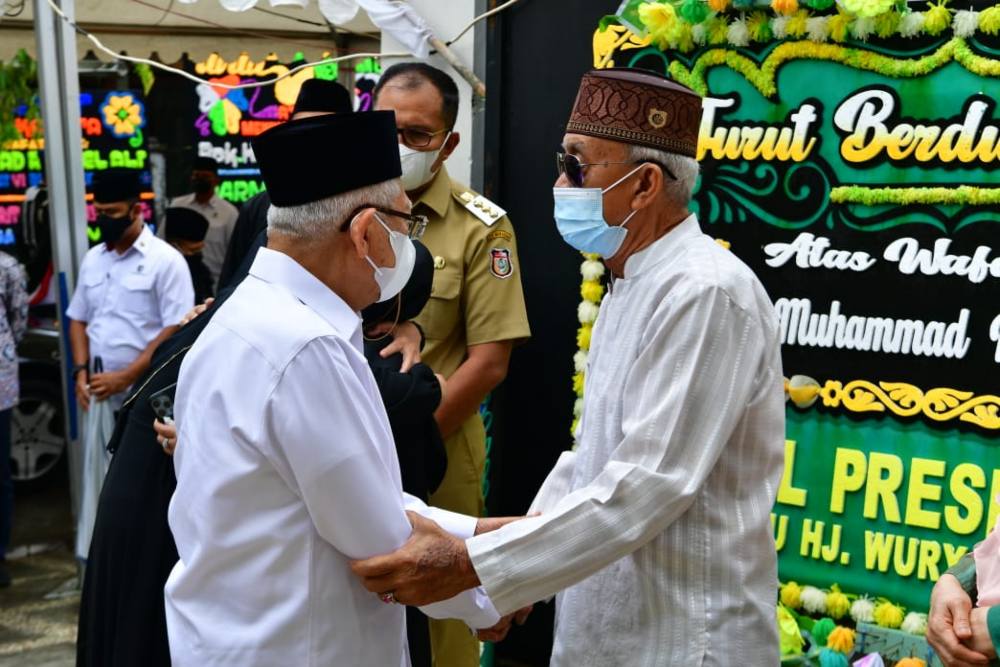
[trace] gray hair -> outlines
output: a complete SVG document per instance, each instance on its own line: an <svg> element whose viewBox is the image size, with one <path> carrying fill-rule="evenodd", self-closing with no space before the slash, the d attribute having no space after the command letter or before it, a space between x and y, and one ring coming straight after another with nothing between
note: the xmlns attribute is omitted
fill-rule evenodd
<svg viewBox="0 0 1000 667"><path fill-rule="evenodd" d="M676 176L676 181L670 179L669 175L665 174L664 189L669 199L679 204L686 205L690 202L699 172L699 163L693 158L648 147L629 144L628 149L628 158L637 162L646 161L656 162L667 167Z"/></svg>
<svg viewBox="0 0 1000 667"><path fill-rule="evenodd" d="M394 178L377 184L348 191L334 196L300 205L284 207L270 206L267 213L268 233L275 232L301 240L320 240L339 228L340 223L346 221L347 216L360 207L367 205L391 208L401 191L400 181Z"/></svg>

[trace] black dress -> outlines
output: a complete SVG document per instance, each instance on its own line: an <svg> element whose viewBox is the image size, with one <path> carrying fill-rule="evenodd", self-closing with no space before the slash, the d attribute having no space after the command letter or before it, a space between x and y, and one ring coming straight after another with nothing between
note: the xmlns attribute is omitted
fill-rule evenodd
<svg viewBox="0 0 1000 667"><path fill-rule="evenodd" d="M400 466L402 484L405 491L425 501L441 483L447 467L447 455L434 415L441 399L441 387L432 370L424 364L415 364L408 373L401 373L402 355L397 354L383 360L379 354L391 339L365 343L365 355L372 370L386 410L394 439ZM406 611L407 635L412 667L432 667L428 618L417 608L407 606Z"/></svg>

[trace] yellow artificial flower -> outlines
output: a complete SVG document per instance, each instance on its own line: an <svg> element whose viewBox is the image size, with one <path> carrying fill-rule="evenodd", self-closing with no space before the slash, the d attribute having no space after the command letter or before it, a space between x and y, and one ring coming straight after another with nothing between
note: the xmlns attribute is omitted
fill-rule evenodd
<svg viewBox="0 0 1000 667"><path fill-rule="evenodd" d="M791 581L782 586L780 590L780 599L782 604L791 609L798 609L801 605L801 588L797 582Z"/></svg>
<svg viewBox="0 0 1000 667"><path fill-rule="evenodd" d="M951 12L946 6L948 0L939 0L937 4L928 3L929 8L925 13L924 29L928 34L936 36L945 30L950 27L952 21L951 16Z"/></svg>
<svg viewBox="0 0 1000 667"><path fill-rule="evenodd" d="M640 4L638 11L640 20L646 28L650 37L661 49L665 50L670 46L671 38L678 20L675 9L672 4L660 2Z"/></svg>
<svg viewBox="0 0 1000 667"><path fill-rule="evenodd" d="M898 629L901 625L904 618L904 609L886 600L882 600L876 606L874 612L874 619L877 625L892 629Z"/></svg>
<svg viewBox="0 0 1000 667"><path fill-rule="evenodd" d="M783 656L797 655L801 654L804 641L800 630L795 619L784 605L780 604L777 607L777 623L779 632L780 650Z"/></svg>
<svg viewBox="0 0 1000 667"><path fill-rule="evenodd" d="M597 281L592 281L588 280L581 283L581 297L586 300L595 303L599 303L604 293L604 287Z"/></svg>
<svg viewBox="0 0 1000 667"><path fill-rule="evenodd" d="M847 596L841 592L838 586L834 585L828 594L826 602L827 606L827 612L832 619L838 620L844 616L848 611L850 607L850 602Z"/></svg>
<svg viewBox="0 0 1000 667"><path fill-rule="evenodd" d="M585 351L590 349L592 330L592 325L586 324L579 328L577 336L577 342L578 348Z"/></svg>
<svg viewBox="0 0 1000 667"><path fill-rule="evenodd" d="M807 33L809 14L806 10L800 10L789 17L786 26L786 31L789 37L798 39L802 37Z"/></svg>
<svg viewBox="0 0 1000 667"><path fill-rule="evenodd" d="M981 11L979 17L979 29L983 32L994 36L1000 34L1000 4Z"/></svg>
<svg viewBox="0 0 1000 667"><path fill-rule="evenodd" d="M116 137L131 136L144 124L141 107L130 94L118 95L110 94L103 109L105 125L109 128Z"/></svg>

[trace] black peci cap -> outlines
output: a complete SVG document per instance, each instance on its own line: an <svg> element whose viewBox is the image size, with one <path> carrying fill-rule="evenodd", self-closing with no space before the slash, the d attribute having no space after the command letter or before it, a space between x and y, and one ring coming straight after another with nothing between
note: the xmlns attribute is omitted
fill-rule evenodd
<svg viewBox="0 0 1000 667"><path fill-rule="evenodd" d="M273 205L279 207L298 206L399 177L401 172L395 117L391 110L359 113L334 114L287 122L270 129L251 140L261 174Z"/></svg>
<svg viewBox="0 0 1000 667"><path fill-rule="evenodd" d="M95 203L110 204L140 199L141 187L138 172L133 170L114 169L112 170L98 172L94 175L92 189Z"/></svg>
<svg viewBox="0 0 1000 667"><path fill-rule="evenodd" d="M353 111L350 94L344 86L335 81L312 78L302 83L293 111L293 115L302 112L316 112L349 113Z"/></svg>

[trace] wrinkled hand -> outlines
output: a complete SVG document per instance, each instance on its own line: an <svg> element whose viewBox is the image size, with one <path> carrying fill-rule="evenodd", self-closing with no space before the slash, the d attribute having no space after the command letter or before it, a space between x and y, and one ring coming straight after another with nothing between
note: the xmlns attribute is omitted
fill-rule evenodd
<svg viewBox="0 0 1000 667"><path fill-rule="evenodd" d="M997 654L991 638L987 624L987 615L990 607L979 607L972 610L970 616L971 633L972 635L970 639L964 641L963 643L974 651L980 653L990 659L996 658Z"/></svg>
<svg viewBox="0 0 1000 667"><path fill-rule="evenodd" d="M511 614L505 616L494 626L490 628L477 631L477 638L481 641L499 642L505 639L514 622L519 626L524 624L533 609L533 605L530 605Z"/></svg>
<svg viewBox="0 0 1000 667"><path fill-rule="evenodd" d="M216 300L212 297L208 297L202 304L198 304L184 315L180 322L180 326L184 326L192 321L204 312Z"/></svg>
<svg viewBox="0 0 1000 667"><path fill-rule="evenodd" d="M125 371L112 371L114 372L96 373L91 376L89 386L90 392L100 400L105 400L111 396L125 391L132 384L133 380L129 374Z"/></svg>
<svg viewBox="0 0 1000 667"><path fill-rule="evenodd" d="M153 422L153 427L157 435L157 440L166 455L172 456L177 444L177 432L173 420L168 419L167 423L161 422L155 418Z"/></svg>
<svg viewBox="0 0 1000 667"><path fill-rule="evenodd" d="M90 389L87 378L87 372L79 372L76 377L75 390L76 398L81 409L85 412L89 410L90 402Z"/></svg>
<svg viewBox="0 0 1000 667"><path fill-rule="evenodd" d="M988 664L988 658L982 653L972 650L963 644L973 639L973 634L970 622L970 613L972 609L971 599L961 586L957 578L949 574L944 574L939 579L932 592L926 638L946 667L965 667Z"/></svg>
<svg viewBox="0 0 1000 667"><path fill-rule="evenodd" d="M421 343L421 335L419 329L410 321L397 324L394 328L391 323L383 323L375 327L371 333L375 336L380 336L391 332L393 341L382 350L380 355L383 359L400 352L403 356L401 372L408 372L413 366L421 361L420 347Z"/></svg>
<svg viewBox="0 0 1000 667"><path fill-rule="evenodd" d="M351 562L351 570L361 578L365 588L376 594L393 593L397 602L408 605L420 606L448 599L480 584L470 560L464 542L443 530L436 523L407 510L413 529L410 539L394 553Z"/></svg>

